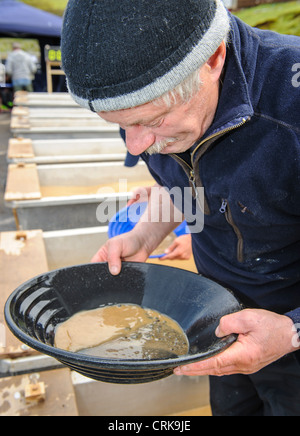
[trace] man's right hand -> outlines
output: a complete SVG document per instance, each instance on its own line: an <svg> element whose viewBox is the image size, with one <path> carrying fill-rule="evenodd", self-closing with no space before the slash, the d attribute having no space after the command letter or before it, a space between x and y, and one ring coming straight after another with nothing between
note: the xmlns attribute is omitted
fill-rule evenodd
<svg viewBox="0 0 300 436"><path fill-rule="evenodd" d="M152 197L151 193L153 188L139 188L136 192L139 196L142 190L148 200L148 207L141 218L132 231L108 240L105 245L101 248L92 259L91 262L108 262L109 269L112 275L117 275L121 272L122 261L145 262L151 254L159 245L169 233L175 229L181 221L174 221L175 211L175 207L169 195L161 186L161 195L151 204ZM170 221L162 220L162 211L167 205L170 210ZM137 201L135 194L133 204ZM152 213L155 218L152 222ZM161 218L157 222L157 217ZM160 188L157 184L154 186ZM179 218L182 219L182 214Z"/></svg>
<svg viewBox="0 0 300 436"><path fill-rule="evenodd" d="M121 271L122 261L145 262L148 258L151 253L147 251L145 241L140 240L140 238L132 232L128 232L128 233L115 237L107 241L105 245L101 247L99 251L95 255L90 262L96 263L97 262L108 262L109 270L112 275L118 275Z"/></svg>

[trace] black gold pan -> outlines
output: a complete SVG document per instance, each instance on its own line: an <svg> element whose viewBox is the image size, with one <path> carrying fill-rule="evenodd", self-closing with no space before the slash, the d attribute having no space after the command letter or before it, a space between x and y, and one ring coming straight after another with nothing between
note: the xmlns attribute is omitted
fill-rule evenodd
<svg viewBox="0 0 300 436"><path fill-rule="evenodd" d="M56 270L33 278L16 289L8 299L5 308L5 318L10 329L17 338L35 350L53 357L73 370L93 379L111 383L133 384L151 382L171 375L175 367L206 359L223 351L236 341L237 336L233 335L220 339L215 336L215 330L222 316L242 310L242 305L232 293L218 284L194 273L175 268L152 264L123 262L121 274L115 277L110 274L106 263L86 264ZM56 326L80 311L90 310L109 304L135 304L158 311L170 317L179 323L188 338L190 347L189 353L183 356L159 360L129 360L107 359L69 352L53 347Z"/></svg>

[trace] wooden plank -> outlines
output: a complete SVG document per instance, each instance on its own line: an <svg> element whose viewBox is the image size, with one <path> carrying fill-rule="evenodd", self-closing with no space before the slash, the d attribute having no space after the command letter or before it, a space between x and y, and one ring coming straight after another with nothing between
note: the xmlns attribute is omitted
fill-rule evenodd
<svg viewBox="0 0 300 436"><path fill-rule="evenodd" d="M170 416L199 416L212 417L212 411L210 405L205 406L181 412L175 414L167 415Z"/></svg>
<svg viewBox="0 0 300 436"><path fill-rule="evenodd" d="M21 163L19 164L12 164L8 166L8 172L6 189L5 194L5 201L39 199L41 198L41 194L38 173L36 164L28 164L26 165Z"/></svg>
<svg viewBox="0 0 300 436"><path fill-rule="evenodd" d="M0 268L1 272L0 279L0 326L1 330L0 343L0 358L4 358L8 357L13 358L27 355L38 354L22 344L9 330L5 323L4 316L4 307L8 297L18 286L35 276L44 273L48 271L48 266L42 231L37 229L36 231L18 232L4 232L0 233Z"/></svg>
<svg viewBox="0 0 300 436"><path fill-rule="evenodd" d="M149 258L146 263L150 263L160 265L168 266L180 269L183 269L191 272L198 273L198 271L195 263L193 255L189 260L165 260L165 261L159 258Z"/></svg>
<svg viewBox="0 0 300 436"><path fill-rule="evenodd" d="M23 129L27 129L29 130L31 126L30 119L29 117L21 116L12 116L11 118L11 122L10 126L11 130L22 128Z"/></svg>
<svg viewBox="0 0 300 436"><path fill-rule="evenodd" d="M17 107L13 107L12 112L11 111L12 116L24 116L28 117L30 116L30 112L28 107L18 106Z"/></svg>
<svg viewBox="0 0 300 436"><path fill-rule="evenodd" d="M28 92L24 91L17 91L14 96L14 106L17 105L23 106L24 104L27 105L28 103Z"/></svg>
<svg viewBox="0 0 300 436"><path fill-rule="evenodd" d="M33 149L33 144L31 139L29 138L24 138L21 137L17 138L10 138L9 143L7 155L8 159L25 158L33 158L35 157Z"/></svg>
<svg viewBox="0 0 300 436"><path fill-rule="evenodd" d="M20 115L24 110L24 115L30 118L31 121L37 119L58 119L71 118L69 119L77 118L84 119L89 118L96 119L100 122L104 123L97 114L90 111L84 108L79 107L70 107L66 108L54 107L28 108L21 108ZM18 107L13 108L13 115L18 113ZM25 113L27 110L27 114Z"/></svg>
<svg viewBox="0 0 300 436"><path fill-rule="evenodd" d="M47 371L30 375L29 374L0 379L0 416L78 416L78 412L74 390L71 379L70 371L67 369L58 369L60 370ZM44 401L42 397L35 400L27 401L25 394L30 386L30 385L37 383L45 387Z"/></svg>

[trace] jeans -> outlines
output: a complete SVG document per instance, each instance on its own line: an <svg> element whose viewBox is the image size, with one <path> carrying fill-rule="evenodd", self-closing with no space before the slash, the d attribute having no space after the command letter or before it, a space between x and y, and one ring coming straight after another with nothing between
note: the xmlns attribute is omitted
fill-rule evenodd
<svg viewBox="0 0 300 436"><path fill-rule="evenodd" d="M258 373L251 375L238 375L224 376L219 378L214 376L210 378L210 386L211 404L213 416L300 416L300 365L293 353L262 369Z"/></svg>
<svg viewBox="0 0 300 436"><path fill-rule="evenodd" d="M13 81L13 85L14 91L15 92L23 90L24 91L33 92L33 88L31 80L25 79L18 79Z"/></svg>

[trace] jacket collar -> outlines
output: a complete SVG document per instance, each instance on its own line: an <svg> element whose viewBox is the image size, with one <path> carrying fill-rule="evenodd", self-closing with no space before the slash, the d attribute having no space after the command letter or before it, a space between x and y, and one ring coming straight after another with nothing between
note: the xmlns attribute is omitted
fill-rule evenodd
<svg viewBox="0 0 300 436"><path fill-rule="evenodd" d="M216 134L220 131L225 130L241 123L242 119L253 117L254 112L250 97L249 87L246 78L243 68L243 56L248 56L244 49L242 54L241 44L240 27L246 25L238 21L235 17L231 16L231 30L229 38L229 43L227 47L227 58L225 63L222 81L222 87L220 93L219 102L214 120L212 124L206 133L202 140L209 136Z"/></svg>

